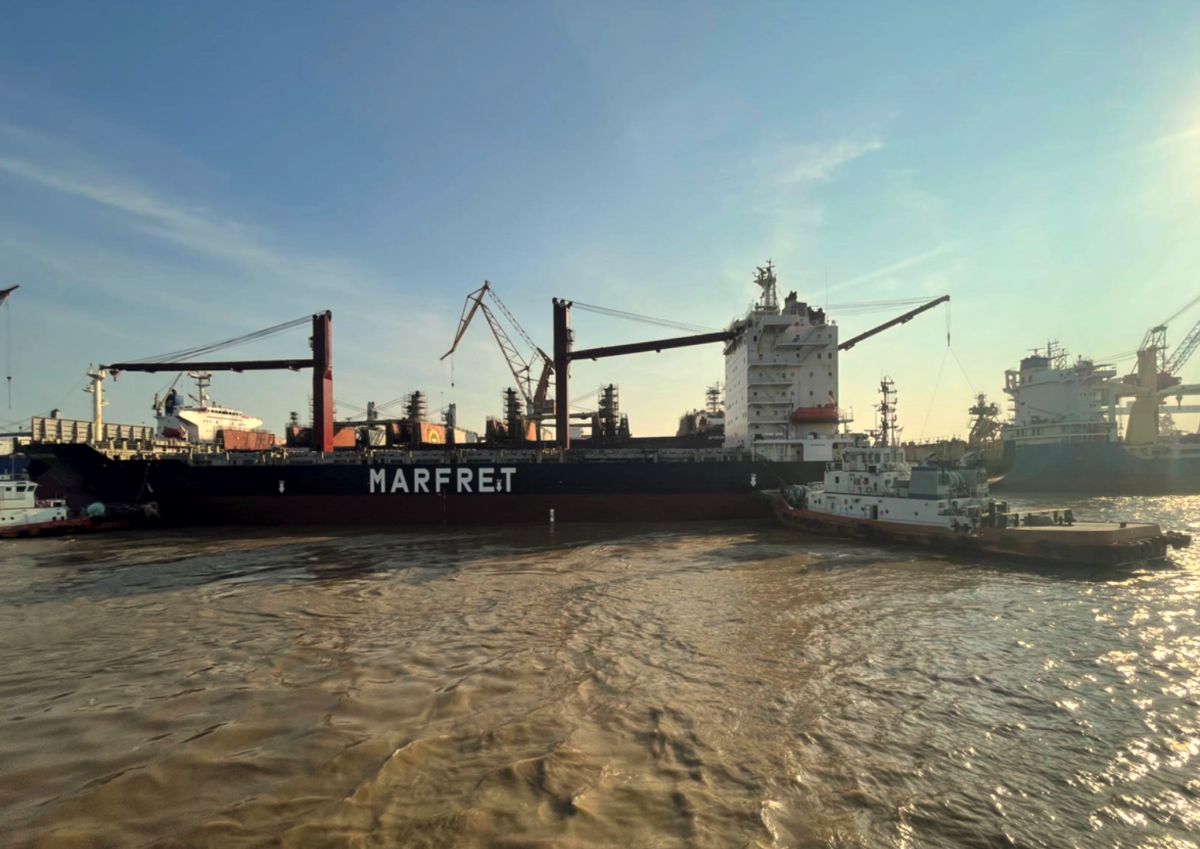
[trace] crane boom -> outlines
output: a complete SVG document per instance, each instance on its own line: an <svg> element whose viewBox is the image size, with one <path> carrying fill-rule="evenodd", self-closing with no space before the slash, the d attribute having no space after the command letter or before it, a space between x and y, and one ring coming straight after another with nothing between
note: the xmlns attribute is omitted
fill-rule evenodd
<svg viewBox="0 0 1200 849"><path fill-rule="evenodd" d="M1174 353L1166 363L1163 371L1173 376L1179 373L1200 344L1200 322L1196 323L1184 339L1176 348Z"/></svg>
<svg viewBox="0 0 1200 849"><path fill-rule="evenodd" d="M553 360L540 347L536 345L490 286L490 282L485 280L483 286L468 295L460 317L460 323L451 347L440 359L444 359L454 353L476 313L482 311L529 409L530 415L539 415L546 412L546 393L553 368ZM542 360L543 370L536 387L533 386L532 364L525 360L493 312L483 300L488 294L520 336Z"/></svg>
<svg viewBox="0 0 1200 849"><path fill-rule="evenodd" d="M3 304L14 291L19 288L19 284L4 289L0 289L0 304Z"/></svg>
<svg viewBox="0 0 1200 849"><path fill-rule="evenodd" d="M490 283L485 280L483 286L468 295L460 317L460 323L451 347L439 360L443 360L454 353L478 309L482 306L483 296L490 290Z"/></svg>
<svg viewBox="0 0 1200 849"><path fill-rule="evenodd" d="M877 326L842 343L838 346L838 350L848 350L861 341L899 324L905 323L920 314L940 304L950 300L950 295L944 295L917 308Z"/></svg>

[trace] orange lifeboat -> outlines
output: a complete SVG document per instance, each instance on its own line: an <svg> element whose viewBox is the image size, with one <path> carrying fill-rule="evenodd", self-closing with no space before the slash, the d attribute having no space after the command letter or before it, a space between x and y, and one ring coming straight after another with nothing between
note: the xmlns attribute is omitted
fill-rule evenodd
<svg viewBox="0 0 1200 849"><path fill-rule="evenodd" d="M837 423L839 419L837 407L833 404L796 408L789 418L792 423Z"/></svg>

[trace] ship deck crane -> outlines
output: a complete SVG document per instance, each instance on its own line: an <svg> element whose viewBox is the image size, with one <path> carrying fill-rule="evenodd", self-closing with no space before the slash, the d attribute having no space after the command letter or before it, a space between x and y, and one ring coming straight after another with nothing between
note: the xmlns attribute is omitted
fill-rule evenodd
<svg viewBox="0 0 1200 849"><path fill-rule="evenodd" d="M485 279L483 286L468 295L464 304L458 329L450 349L440 359L444 359L454 353L476 313L482 311L516 382L526 402L528 415L537 419L554 415L554 401L546 398L551 375L554 371L554 360L532 340L491 286ZM526 361L490 308L483 300L487 295L541 362L541 372L535 384L533 378L533 369L536 362Z"/></svg>
<svg viewBox="0 0 1200 849"><path fill-rule="evenodd" d="M333 451L332 312L325 311L240 337L145 360L102 365L88 373L93 383L86 391L94 392L94 423L97 440L101 432L102 382L108 375L115 377L121 372L143 372L152 373L177 370L183 372L275 370L298 370L308 368L313 370L312 388L314 421L311 446L313 450L324 452ZM191 360L192 356L199 356L302 326L312 321L311 357L290 359L225 361Z"/></svg>
<svg viewBox="0 0 1200 849"><path fill-rule="evenodd" d="M575 360L596 359L629 354L651 352L718 342L727 343L738 337L738 331L731 329L723 331L637 343L572 350L574 335L570 328L570 314L573 302L555 297L553 301L554 356L553 362L556 382L556 394L563 399L569 398L569 363ZM844 350L895 325L904 323L935 306L950 300L950 295L944 295L902 315L881 324L839 345L839 350ZM561 448L570 449L570 437L566 401L556 409L556 439Z"/></svg>

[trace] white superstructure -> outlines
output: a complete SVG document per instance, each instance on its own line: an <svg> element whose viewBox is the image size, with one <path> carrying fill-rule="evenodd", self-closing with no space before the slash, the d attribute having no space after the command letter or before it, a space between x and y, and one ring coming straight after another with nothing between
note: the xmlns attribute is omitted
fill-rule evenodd
<svg viewBox="0 0 1200 849"><path fill-rule="evenodd" d="M1113 408L1115 400L1109 383L1117 374L1111 366L1099 365L1086 358L1079 358L1074 365L1069 364L1067 352L1052 342L1047 344L1044 354L1040 349L1021 360L1019 369L1005 371L1005 390L1013 400L1012 421L1001 430L1001 439L1019 444L1097 442L1118 441L1119 435Z"/></svg>
<svg viewBox="0 0 1200 849"><path fill-rule="evenodd" d="M800 301L793 291L779 304L773 265L758 268L756 282L762 289L761 297L746 316L734 322L730 329L738 335L725 348L725 447L750 449L763 458L781 461L810 460L833 460L837 449L853 440L837 433L839 424L850 420L838 407L838 327L827 320L824 311Z"/></svg>
<svg viewBox="0 0 1200 849"><path fill-rule="evenodd" d="M803 505L813 513L853 519L939 527L954 530L978 527L980 516L996 508L988 495L986 473L976 468L944 468L922 465L914 467L905 462L903 448L872 447L861 436L856 446L841 449L841 461L827 464L823 483L803 488Z"/></svg>
<svg viewBox="0 0 1200 849"><path fill-rule="evenodd" d="M66 502L62 500L52 500L40 501L36 499L36 484L24 475L0 474L0 527L9 527L67 520L68 515Z"/></svg>
<svg viewBox="0 0 1200 849"><path fill-rule="evenodd" d="M220 430L253 430L263 424L262 420L232 409L213 404L207 390L211 383L211 375L204 372L195 372L190 375L197 382L197 394L191 397L195 404L188 406L183 405L181 396L173 386L161 401L155 396L154 408L159 438L184 440L190 443L215 443Z"/></svg>

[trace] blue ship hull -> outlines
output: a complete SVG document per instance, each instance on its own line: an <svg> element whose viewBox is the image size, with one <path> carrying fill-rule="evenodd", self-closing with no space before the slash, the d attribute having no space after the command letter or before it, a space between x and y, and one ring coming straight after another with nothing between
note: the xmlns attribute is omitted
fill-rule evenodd
<svg viewBox="0 0 1200 849"><path fill-rule="evenodd" d="M0 474L12 475L24 473L27 469L30 460L24 455L18 454L0 456Z"/></svg>
<svg viewBox="0 0 1200 849"><path fill-rule="evenodd" d="M1025 492L1074 492L1101 495L1148 495L1200 493L1200 451L1191 457L1146 459L1133 455L1119 442L1020 445L1016 450L1011 470L992 487L1000 491Z"/></svg>

